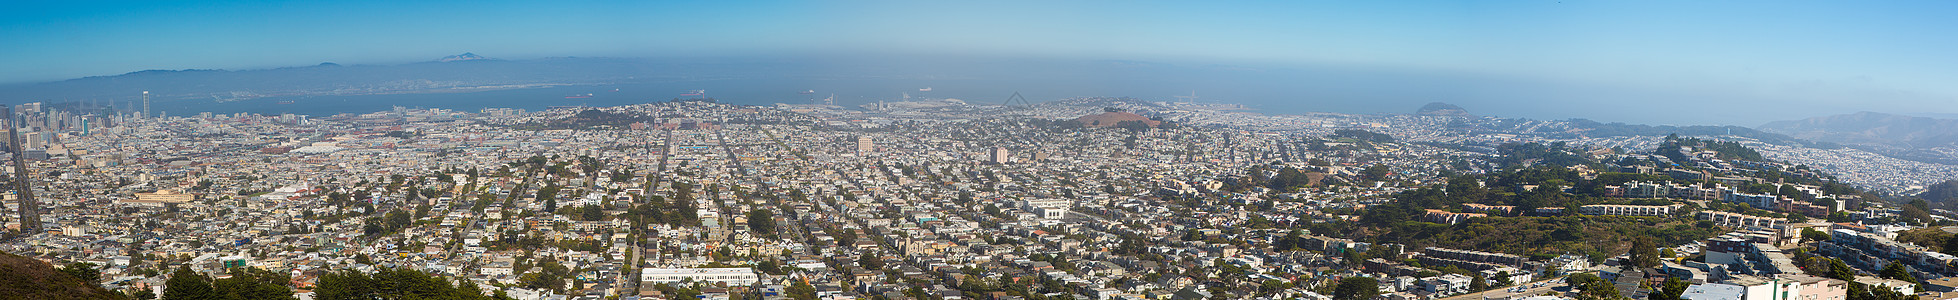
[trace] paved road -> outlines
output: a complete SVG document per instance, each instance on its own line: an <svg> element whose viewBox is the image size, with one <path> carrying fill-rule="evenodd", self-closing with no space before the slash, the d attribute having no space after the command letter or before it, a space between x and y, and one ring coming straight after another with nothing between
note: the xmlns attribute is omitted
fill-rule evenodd
<svg viewBox="0 0 1958 300"><path fill-rule="evenodd" d="M1561 294L1561 292L1569 290L1563 282L1563 276L1550 279L1521 284L1520 286L1529 286L1541 283L1543 285L1538 287L1528 288L1520 292L1510 292L1509 289L1514 287L1505 288L1476 293L1463 294L1441 299L1442 300L1468 300L1491 299L1501 299L1508 298L1515 295L1540 295L1546 292L1555 292Z"/></svg>

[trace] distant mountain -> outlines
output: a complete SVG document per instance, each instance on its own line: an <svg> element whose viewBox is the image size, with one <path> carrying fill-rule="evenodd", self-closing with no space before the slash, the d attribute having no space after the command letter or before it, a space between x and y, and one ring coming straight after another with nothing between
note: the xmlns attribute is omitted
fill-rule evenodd
<svg viewBox="0 0 1958 300"><path fill-rule="evenodd" d="M1684 136L1714 136L1729 135L1754 139L1766 143L1781 145L1802 145L1812 147L1835 148L1840 146L1829 143L1817 143L1780 134L1765 132L1741 126L1719 126L1697 125L1687 126L1630 124L1620 123L1602 123L1586 119L1570 119L1565 121L1575 132L1569 136L1575 137L1580 132L1582 136L1599 137L1632 136L1663 136L1673 134Z"/></svg>
<svg viewBox="0 0 1958 300"><path fill-rule="evenodd" d="M252 70L189 69L185 70L145 70L118 75L89 77L52 82L0 85L0 95L7 95L8 102L60 102L86 99L128 101L137 99L146 90L157 101L198 100L219 102L277 96L350 95L479 90L573 84L603 84L627 81L682 80L727 77L723 62L610 58L549 58L526 60L501 60L465 53L433 61L395 65L344 65L329 63L307 66Z"/></svg>
<svg viewBox="0 0 1958 300"><path fill-rule="evenodd" d="M124 299L120 295L109 291L96 284L90 283L65 273L42 261L10 254L0 253L0 299Z"/></svg>
<svg viewBox="0 0 1958 300"><path fill-rule="evenodd" d="M469 61L470 60L490 60L491 58L481 56L471 53L466 52L458 55L453 55L444 57L438 60L440 62Z"/></svg>
<svg viewBox="0 0 1958 300"><path fill-rule="evenodd" d="M1450 104L1439 102L1432 102L1421 107L1416 113L1422 115L1449 116L1468 116L1470 115L1464 108Z"/></svg>
<svg viewBox="0 0 1958 300"><path fill-rule="evenodd" d="M1958 146L1958 120L1908 116L1871 112L1860 112L1851 114L1818 117L1801 120L1771 122L1758 127L1764 131L1779 133L1803 139L1849 144L1871 145L1910 148L1925 148Z"/></svg>

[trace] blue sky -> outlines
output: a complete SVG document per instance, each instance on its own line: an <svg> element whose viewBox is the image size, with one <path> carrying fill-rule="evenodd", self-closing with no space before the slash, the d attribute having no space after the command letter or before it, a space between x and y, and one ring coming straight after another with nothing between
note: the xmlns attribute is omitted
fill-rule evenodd
<svg viewBox="0 0 1958 300"><path fill-rule="evenodd" d="M344 64L388 64L421 61L464 52L509 59L567 56L639 57L840 54L932 54L1138 60L1210 64L1374 67L1507 77L1695 95L1851 110L1958 112L1958 54L1956 2L1626 1L1611 2L1553 1L1402 2L1380 1L567 1L540 2L466 1L46 1L20 4L0 12L0 83L56 80L150 69L255 69L334 62Z"/></svg>

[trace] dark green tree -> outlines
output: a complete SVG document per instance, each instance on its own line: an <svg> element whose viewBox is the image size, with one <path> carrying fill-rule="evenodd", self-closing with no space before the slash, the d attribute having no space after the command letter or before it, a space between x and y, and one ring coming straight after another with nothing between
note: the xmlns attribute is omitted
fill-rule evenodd
<svg viewBox="0 0 1958 300"><path fill-rule="evenodd" d="M561 188L553 182L550 182L538 190L536 196L537 200L545 201L545 212L554 212L557 208L557 204L556 197Z"/></svg>
<svg viewBox="0 0 1958 300"><path fill-rule="evenodd" d="M1832 236L1828 233L1811 228L1804 228L1801 234L1804 242L1820 242L1829 240ZM1947 241L1946 244L1951 246L1951 242ZM1945 249L1951 249L1949 246Z"/></svg>
<svg viewBox="0 0 1958 300"><path fill-rule="evenodd" d="M881 258L869 252L864 252L858 259L858 265L868 270L882 270L884 266L884 263Z"/></svg>
<svg viewBox="0 0 1958 300"><path fill-rule="evenodd" d="M330 300L371 299L377 288L375 281L365 274L352 270L342 270L344 271L324 273L318 280L315 291L316 299Z"/></svg>
<svg viewBox="0 0 1958 300"><path fill-rule="evenodd" d="M1615 299L1621 297L1615 285L1591 273L1575 273L1566 277L1566 282L1578 290L1583 291L1580 295L1580 299Z"/></svg>
<svg viewBox="0 0 1958 300"><path fill-rule="evenodd" d="M215 280L213 286L220 299L231 300L283 299L296 299L290 287L284 285L291 281L290 276L283 273L254 268L238 268L230 271L233 276L229 278Z"/></svg>
<svg viewBox="0 0 1958 300"><path fill-rule="evenodd" d="M1391 170L1384 164L1375 164L1363 169L1360 173L1362 180L1373 181L1386 181Z"/></svg>
<svg viewBox="0 0 1958 300"><path fill-rule="evenodd" d="M1342 278L1333 291L1333 300L1368 300L1373 298L1379 294L1378 283L1376 279L1368 277L1356 277Z"/></svg>
<svg viewBox="0 0 1958 300"><path fill-rule="evenodd" d="M802 280L794 280L794 283L787 288L786 292L791 299L802 300L812 300L816 299L817 295L815 288Z"/></svg>
<svg viewBox="0 0 1958 300"><path fill-rule="evenodd" d="M1659 289L1649 295L1650 300L1680 300L1680 297L1690 285L1686 282L1674 277L1668 277Z"/></svg>
<svg viewBox="0 0 1958 300"><path fill-rule="evenodd" d="M367 222L363 227L363 234L370 237L377 236L381 234L387 232L383 225L378 222Z"/></svg>
<svg viewBox="0 0 1958 300"><path fill-rule="evenodd" d="M581 219L585 221L603 221L605 216L602 209L595 205L585 205L579 209Z"/></svg>
<svg viewBox="0 0 1958 300"><path fill-rule="evenodd" d="M755 270L766 274L777 275L784 275L785 273L781 269L780 263L776 260L772 259L767 259L756 263Z"/></svg>
<svg viewBox="0 0 1958 300"><path fill-rule="evenodd" d="M1942 244L1942 252L1946 254L1951 254L1958 255L1953 253L1958 253L1958 235L1954 235L1946 238Z"/></svg>
<svg viewBox="0 0 1958 300"><path fill-rule="evenodd" d="M450 299L465 300L488 299L510 299L499 292L497 296L484 296L478 287L466 280L461 286L451 286L448 280L410 269L381 269L370 275L351 270L346 270L322 274L315 289L316 299L327 300L416 299Z"/></svg>
<svg viewBox="0 0 1958 300"><path fill-rule="evenodd" d="M1830 258L1829 272L1827 277L1848 281L1853 281L1856 271L1848 266L1842 260Z"/></svg>
<svg viewBox="0 0 1958 300"><path fill-rule="evenodd" d="M775 235L776 227L772 211L765 209L756 209L746 213L747 223L751 231L758 235L766 237L772 237Z"/></svg>
<svg viewBox="0 0 1958 300"><path fill-rule="evenodd" d="M1302 234L1302 230L1293 230L1282 238L1274 242L1273 243L1273 251L1279 251L1279 252L1295 250L1301 247L1300 243L1303 242Z"/></svg>
<svg viewBox="0 0 1958 300"><path fill-rule="evenodd" d="M1259 291L1262 294L1270 294L1292 288L1293 284L1290 282L1274 279L1268 279L1260 282Z"/></svg>
<svg viewBox="0 0 1958 300"><path fill-rule="evenodd" d="M213 288L209 279L202 275L190 270L187 264L179 267L166 282L166 285L162 300L221 300Z"/></svg>
<svg viewBox="0 0 1958 300"><path fill-rule="evenodd" d="M1910 275L1904 266L1898 262L1892 261L1880 270L1879 275L1883 278L1894 279L1908 281L1914 281L1917 279Z"/></svg>
<svg viewBox="0 0 1958 300"><path fill-rule="evenodd" d="M391 211L385 216L388 230L400 230L412 225L413 221L412 217L407 213L400 211Z"/></svg>
<svg viewBox="0 0 1958 300"><path fill-rule="evenodd" d="M1451 201L1455 203L1479 203L1487 196L1488 190L1482 187L1481 183L1476 178L1469 176L1458 176L1449 179L1446 188L1446 192Z"/></svg>
<svg viewBox="0 0 1958 300"><path fill-rule="evenodd" d="M414 218L419 219L428 217L429 212L432 210L432 206L425 203L415 206L415 213L413 216Z"/></svg>
<svg viewBox="0 0 1958 300"><path fill-rule="evenodd" d="M56 269L80 280L93 284L101 282L100 270L96 268L96 264L83 262L73 262L63 267Z"/></svg>
<svg viewBox="0 0 1958 300"><path fill-rule="evenodd" d="M1656 245L1650 237L1641 236L1633 239L1628 253L1631 264L1642 268L1649 268L1656 267L1660 262L1659 254Z"/></svg>
<svg viewBox="0 0 1958 300"><path fill-rule="evenodd" d="M1846 211L1837 211L1829 214L1827 218L1828 222L1834 222L1838 223L1849 222L1852 220Z"/></svg>
<svg viewBox="0 0 1958 300"><path fill-rule="evenodd" d="M135 289L128 293L128 297L139 300L153 300L157 298L157 295L149 289L144 288L142 289Z"/></svg>

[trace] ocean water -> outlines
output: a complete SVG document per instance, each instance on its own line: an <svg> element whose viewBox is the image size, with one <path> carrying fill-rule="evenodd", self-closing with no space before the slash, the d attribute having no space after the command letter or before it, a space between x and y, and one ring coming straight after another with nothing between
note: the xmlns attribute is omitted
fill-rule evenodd
<svg viewBox="0 0 1958 300"><path fill-rule="evenodd" d="M1148 101L1178 101L1177 95L1197 94L1201 102L1242 104L1257 112L1271 114L1326 112L1369 114L1410 113L1430 101L1456 104L1477 115L1547 119L1588 118L1599 121L1657 124L1733 124L1750 126L1768 121L1811 116L1824 109L1793 105L1761 105L1782 102L1781 98L1696 93L1554 79L1497 76L1468 73L1352 67L1310 67L1267 69L1202 66L1185 67L1115 63L1087 64L1001 64L984 66L885 68L856 66L846 71L831 71L826 67L773 68L753 67L690 79L456 93L273 97L220 103L205 99L158 101L152 106L171 115L191 115L199 112L276 114L289 113L317 116L384 111L396 106L474 111L488 107L536 110L556 106L612 106L672 100L687 90L706 90L706 96L731 104L766 105L777 103L809 103L834 94L838 105L852 106L880 101L901 101L906 94L914 98L958 99L975 104L999 104L1017 91L1033 103L1078 97L1130 97ZM591 98L564 98L591 93ZM815 89L814 95L796 93Z"/></svg>

